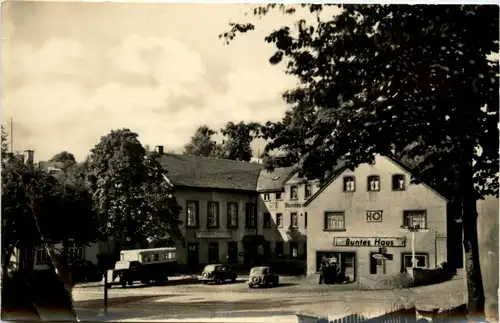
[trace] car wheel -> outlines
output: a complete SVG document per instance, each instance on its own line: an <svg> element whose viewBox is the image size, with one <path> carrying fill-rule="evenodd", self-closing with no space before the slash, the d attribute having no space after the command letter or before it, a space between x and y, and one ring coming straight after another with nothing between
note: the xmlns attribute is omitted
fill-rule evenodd
<svg viewBox="0 0 500 323"><path fill-rule="evenodd" d="M122 288L126 288L127 285L125 280L121 280L120 283L122 287Z"/></svg>
<svg viewBox="0 0 500 323"><path fill-rule="evenodd" d="M205 285L207 285L208 282L207 281L203 281L201 282Z"/></svg>
<svg viewBox="0 0 500 323"><path fill-rule="evenodd" d="M250 284L248 285L250 289L254 287L254 285L252 284Z"/></svg>

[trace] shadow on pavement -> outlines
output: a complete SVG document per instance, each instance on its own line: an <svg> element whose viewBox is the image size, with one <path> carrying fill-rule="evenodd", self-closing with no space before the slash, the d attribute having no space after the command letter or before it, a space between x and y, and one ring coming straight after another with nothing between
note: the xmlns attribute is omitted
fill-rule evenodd
<svg viewBox="0 0 500 323"><path fill-rule="evenodd" d="M129 296L108 298L108 307L113 307L125 305L132 302L139 302L147 300L150 300L161 297L160 296L151 295L147 296ZM93 299L89 300L75 301L73 303L74 308L94 309L100 309L104 307L104 299ZM169 295L162 295L161 298L165 298Z"/></svg>

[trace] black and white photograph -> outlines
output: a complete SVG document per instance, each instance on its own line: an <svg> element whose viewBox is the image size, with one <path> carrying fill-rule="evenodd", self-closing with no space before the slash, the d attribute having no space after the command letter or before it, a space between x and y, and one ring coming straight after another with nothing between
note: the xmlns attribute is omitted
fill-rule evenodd
<svg viewBox="0 0 500 323"><path fill-rule="evenodd" d="M8 0L1 3L1 321L274 323L406 323L499 322L499 76L499 5L494 2L401 3L257 2L78 1Z"/></svg>

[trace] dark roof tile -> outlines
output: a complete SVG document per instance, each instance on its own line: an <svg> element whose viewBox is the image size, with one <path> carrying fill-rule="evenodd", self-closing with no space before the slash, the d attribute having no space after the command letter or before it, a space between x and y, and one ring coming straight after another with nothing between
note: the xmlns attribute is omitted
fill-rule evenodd
<svg viewBox="0 0 500 323"><path fill-rule="evenodd" d="M160 163L168 172L167 176L174 185L179 186L220 189L240 190L255 191L260 171L264 167L261 164L242 162L230 160L213 158L172 154L163 154L160 159Z"/></svg>

